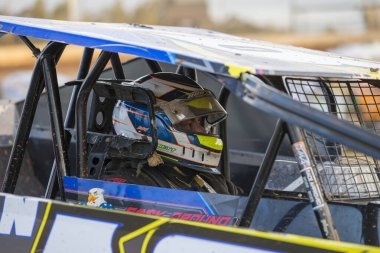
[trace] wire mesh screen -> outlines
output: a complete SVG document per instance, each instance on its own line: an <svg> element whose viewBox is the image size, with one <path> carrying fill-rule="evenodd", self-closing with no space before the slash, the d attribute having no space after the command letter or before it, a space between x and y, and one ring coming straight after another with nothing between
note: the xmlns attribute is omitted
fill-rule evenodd
<svg viewBox="0 0 380 253"><path fill-rule="evenodd" d="M326 196L330 199L336 200L355 199L371 199L380 197L379 162L371 157L312 133L304 131L306 141L313 156L316 169L323 185ZM331 80L313 79L285 78L285 83L288 91L293 98L316 109L332 114L343 120L370 130L376 133L380 133L380 89L368 83L357 80Z"/></svg>

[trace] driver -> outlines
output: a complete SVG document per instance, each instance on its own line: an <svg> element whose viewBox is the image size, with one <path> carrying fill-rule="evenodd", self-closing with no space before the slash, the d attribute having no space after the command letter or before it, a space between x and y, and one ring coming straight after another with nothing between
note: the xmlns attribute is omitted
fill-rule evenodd
<svg viewBox="0 0 380 253"><path fill-rule="evenodd" d="M187 120L186 120L179 123L178 126L179 129L183 129L186 131L190 132L194 132L202 134L206 134L206 130L204 126L202 125L201 120L200 118L195 118Z"/></svg>
<svg viewBox="0 0 380 253"><path fill-rule="evenodd" d="M134 81L134 85L148 89L153 92L156 99L155 113L158 141L157 149L149 159L135 166L132 161L122 160L112 160L106 167L103 179L114 181L187 190L193 190L216 193L237 195L241 194L241 190L222 176L218 168L224 144L217 134L219 123L227 118L227 113L210 91L204 89L193 80L185 76L172 73L154 73ZM113 123L116 134L137 140L150 139L151 133L148 110L145 105L124 101L118 101L113 112Z"/></svg>

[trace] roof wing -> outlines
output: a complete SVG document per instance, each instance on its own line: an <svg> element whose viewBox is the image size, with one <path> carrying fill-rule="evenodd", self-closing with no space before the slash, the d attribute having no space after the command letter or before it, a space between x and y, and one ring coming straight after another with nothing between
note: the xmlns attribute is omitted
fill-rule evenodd
<svg viewBox="0 0 380 253"><path fill-rule="evenodd" d="M154 26L149 26L120 23L105 23L75 22L28 18L4 16L0 16L0 32L2 32L77 45L109 51L129 54L164 62L175 63L213 73L220 74L227 74L236 78L246 71L256 74L308 76L351 78L380 79L380 63L343 57L324 52L288 46L280 45L237 37L207 30L190 28Z"/></svg>

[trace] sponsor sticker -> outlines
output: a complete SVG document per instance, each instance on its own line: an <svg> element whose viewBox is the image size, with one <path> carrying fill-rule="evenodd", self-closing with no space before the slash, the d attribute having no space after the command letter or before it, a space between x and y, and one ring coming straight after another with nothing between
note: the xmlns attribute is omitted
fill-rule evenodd
<svg viewBox="0 0 380 253"><path fill-rule="evenodd" d="M177 149L176 148L170 147L159 143L157 146L157 148L171 152L173 152Z"/></svg>

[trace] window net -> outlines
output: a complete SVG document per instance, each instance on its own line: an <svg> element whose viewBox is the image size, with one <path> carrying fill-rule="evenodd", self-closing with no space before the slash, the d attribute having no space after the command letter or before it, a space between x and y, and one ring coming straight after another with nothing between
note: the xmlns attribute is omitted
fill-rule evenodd
<svg viewBox="0 0 380 253"><path fill-rule="evenodd" d="M310 132L304 131L305 138L312 155L315 168L323 185L324 191L328 199L333 200L360 199L371 199L380 197L379 164L380 160L376 160L369 156ZM380 89L374 85L358 80L326 80L315 78L306 79L294 78L285 78L285 84L288 92L294 99L321 111L334 115L338 118L376 133L380 133Z"/></svg>

